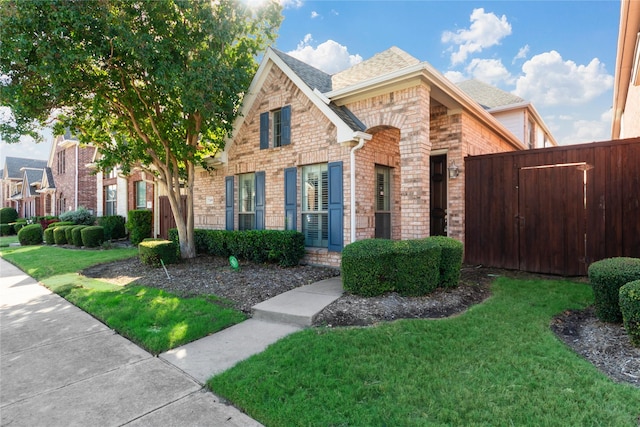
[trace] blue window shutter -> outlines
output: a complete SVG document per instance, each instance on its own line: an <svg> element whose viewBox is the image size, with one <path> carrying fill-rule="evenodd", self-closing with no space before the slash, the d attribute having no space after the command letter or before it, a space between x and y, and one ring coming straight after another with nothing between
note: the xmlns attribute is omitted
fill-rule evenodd
<svg viewBox="0 0 640 427"><path fill-rule="evenodd" d="M269 112L265 112L260 114L260 149L267 149L269 146Z"/></svg>
<svg viewBox="0 0 640 427"><path fill-rule="evenodd" d="M281 110L282 127L281 146L289 145L291 141L291 105L283 107Z"/></svg>
<svg viewBox="0 0 640 427"><path fill-rule="evenodd" d="M285 214L285 230L297 230L297 167L292 167L284 170Z"/></svg>
<svg viewBox="0 0 640 427"><path fill-rule="evenodd" d="M265 171L260 172L255 172L255 230L265 230Z"/></svg>
<svg viewBox="0 0 640 427"><path fill-rule="evenodd" d="M225 226L226 230L234 230L234 176L229 176L225 178Z"/></svg>
<svg viewBox="0 0 640 427"><path fill-rule="evenodd" d="M328 197L329 201L328 206L328 247L329 251L341 252L343 247L343 166L342 162L334 162L328 164Z"/></svg>

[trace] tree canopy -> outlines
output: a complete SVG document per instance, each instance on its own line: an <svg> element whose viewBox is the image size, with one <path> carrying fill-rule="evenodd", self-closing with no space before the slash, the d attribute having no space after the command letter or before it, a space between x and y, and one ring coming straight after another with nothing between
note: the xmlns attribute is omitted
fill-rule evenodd
<svg viewBox="0 0 640 427"><path fill-rule="evenodd" d="M10 107L13 118L0 124L0 133L7 142L15 142L23 135L37 136L34 131L56 113L57 133L66 127L72 129L82 143L90 143L99 148L101 155L98 165L103 170L118 165L127 173L134 167L152 172L159 183L166 185L179 232L183 257L195 256L193 241L193 181L197 164L207 168L205 159L224 147L224 141L230 134L243 97L257 68L256 58L273 41L282 18L280 5L273 0L267 0L257 9L240 0L164 0L142 1L120 0L0 0L0 105ZM181 185L186 189L187 211L183 212L180 194Z"/></svg>

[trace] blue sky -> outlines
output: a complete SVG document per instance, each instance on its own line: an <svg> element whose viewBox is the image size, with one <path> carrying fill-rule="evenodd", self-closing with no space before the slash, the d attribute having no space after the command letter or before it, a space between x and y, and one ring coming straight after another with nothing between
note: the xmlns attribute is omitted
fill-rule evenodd
<svg viewBox="0 0 640 427"><path fill-rule="evenodd" d="M336 73L395 45L422 61L427 61L453 81L476 78L532 101L559 143L563 145L609 139L620 5L619 0L583 1L356 1L280 0L284 6L284 18L275 47L330 73ZM52 137L48 133L43 144L22 143L14 147L0 142L0 161L3 166L5 155L46 159L48 155Z"/></svg>

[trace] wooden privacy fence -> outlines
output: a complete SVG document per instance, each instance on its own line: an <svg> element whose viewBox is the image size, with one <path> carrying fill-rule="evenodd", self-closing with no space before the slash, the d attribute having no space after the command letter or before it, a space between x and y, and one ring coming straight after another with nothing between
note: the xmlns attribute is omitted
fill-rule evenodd
<svg viewBox="0 0 640 427"><path fill-rule="evenodd" d="M585 275L589 264L600 259L618 256L640 257L640 138L470 157L465 158L465 259L466 263L533 272L556 274L568 276Z"/></svg>

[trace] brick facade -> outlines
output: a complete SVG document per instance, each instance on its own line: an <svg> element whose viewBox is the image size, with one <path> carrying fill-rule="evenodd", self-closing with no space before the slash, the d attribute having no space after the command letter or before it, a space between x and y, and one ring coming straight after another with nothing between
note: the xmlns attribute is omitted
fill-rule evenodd
<svg viewBox="0 0 640 427"><path fill-rule="evenodd" d="M53 207L56 215L77 209L82 206L97 213L96 177L87 165L93 162L95 152L95 148L90 146L78 146L77 142L65 141L60 145L61 137L57 137L53 142L54 151L50 160L50 164L56 188Z"/></svg>

